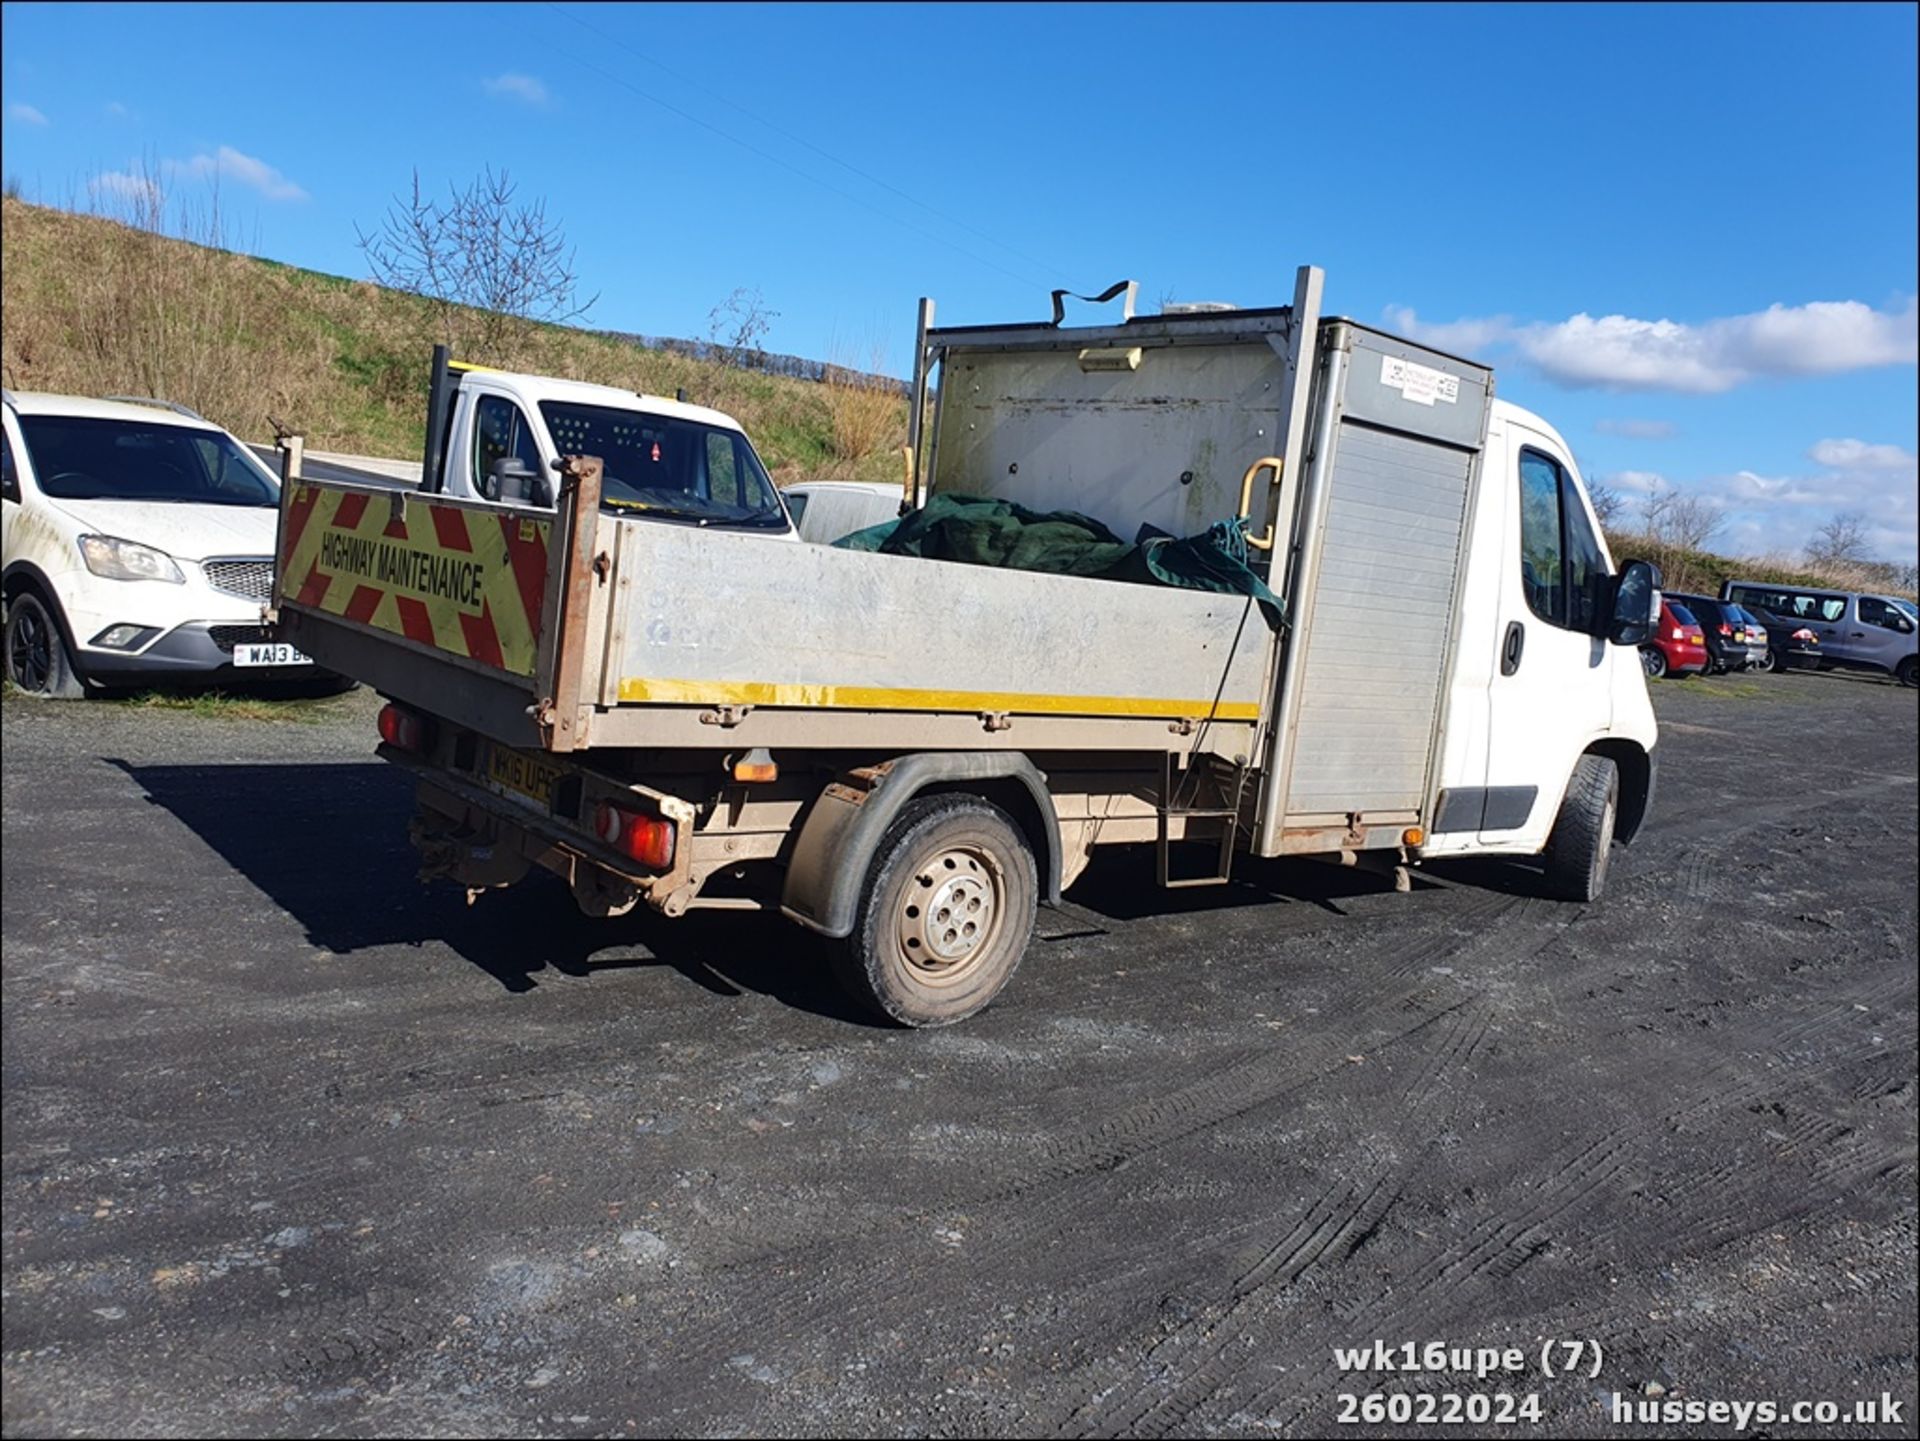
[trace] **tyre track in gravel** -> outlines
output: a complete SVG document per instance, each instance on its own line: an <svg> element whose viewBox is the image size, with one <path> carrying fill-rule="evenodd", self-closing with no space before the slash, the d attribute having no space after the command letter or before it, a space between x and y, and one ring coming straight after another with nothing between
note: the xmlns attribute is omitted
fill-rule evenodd
<svg viewBox="0 0 1920 1441"><path fill-rule="evenodd" d="M1158 1340L1138 1359L1124 1363L1126 1372L1146 1375L1130 1386L1124 1379L1094 1395L1055 1430L1055 1434L1116 1434L1161 1436L1182 1428L1197 1403L1219 1387L1230 1365L1227 1357L1246 1315L1261 1308L1270 1293L1291 1286L1324 1257L1346 1242L1346 1256L1356 1252L1404 1192L1409 1177L1422 1160L1434 1131L1443 1125L1457 1102L1444 1097L1443 1082L1470 1062L1487 1033L1494 1008L1481 997L1456 1009L1446 1035L1400 1093L1402 1111L1392 1130L1391 1160L1377 1160L1327 1188L1300 1214L1293 1226L1229 1287L1227 1295ZM1105 1364L1119 1370L1123 1358L1113 1354Z"/></svg>
<svg viewBox="0 0 1920 1441"><path fill-rule="evenodd" d="M1555 1243L1555 1232L1572 1218L1619 1197L1612 1184L1626 1169L1636 1150L1661 1131L1677 1129L1692 1120L1766 1099L1792 1083L1803 1070L1831 1063L1831 1057L1788 1057L1777 1071L1742 1078L1728 1062L1710 1058L1707 1075L1681 1088L1677 1104L1653 1116L1632 1119L1542 1160L1539 1171L1548 1178L1518 1212L1481 1221L1457 1242L1432 1256L1389 1292L1375 1295L1359 1310L1390 1313L1394 1332L1412 1337L1449 1336L1448 1323L1475 1316L1487 1280L1510 1274ZM1680 1202L1655 1219L1632 1212L1578 1227L1581 1251L1591 1251L1631 1233L1638 1248L1678 1238L1700 1218L1686 1205L1704 1197L1720 1212L1744 1207L1743 1233L1779 1224L1780 1208L1754 1204L1767 1199L1774 1179L1722 1161L1674 1189ZM1321 1405L1338 1373L1331 1368L1331 1348L1366 1330L1368 1323L1356 1314L1337 1335L1312 1321L1288 1333L1288 1344L1306 1359L1286 1379L1296 1412L1309 1405ZM1779 1052L1820 1039L1860 1018L1850 998L1784 1027L1770 1038ZM1845 1162L1835 1174L1840 1185L1889 1172L1888 1157L1863 1157ZM1892 999L1905 989L1908 982L1895 977L1868 993ZM1243 1409L1271 1413L1277 1401L1273 1387ZM1801 1208L1790 1201L1787 1214Z"/></svg>
<svg viewBox="0 0 1920 1441"><path fill-rule="evenodd" d="M925 1229L942 1214L966 1213L997 1268L1009 1268L1035 1288L1052 1273L1084 1283L1087 1264L1061 1237L1094 1235L1111 1210L1105 1179L1130 1162L1279 1101L1346 1068L1348 1056L1364 1043L1373 1055L1443 1022L1473 999L1457 999L1436 1014L1432 1001L1459 988L1453 978L1428 975L1430 967L1445 960L1455 967L1516 945L1508 930L1519 922L1533 927L1535 948L1549 943L1563 925L1566 908L1539 899L1475 895L1458 921L1485 921L1474 934L1430 937L1343 993L1341 1001L1313 1019L1320 1035L1290 1053L1263 1050L1169 1094L1132 1104L1101 1125L1072 1137L969 1199L768 1251L753 1252L704 1273L706 1294L735 1277L761 1279L745 1304L728 1306L724 1316L697 1316L673 1337L677 1353L688 1362L651 1397L656 1414L700 1395L726 1357L749 1345L762 1358L855 1316L887 1322L923 1306L924 1280L865 1264L860 1257L879 1241ZM1100 1254L1099 1268L1122 1274L1137 1254L1177 1268L1183 1260L1158 1236L1141 1236ZM1199 1240L1210 1252L1214 1237Z"/></svg>
<svg viewBox="0 0 1920 1441"><path fill-rule="evenodd" d="M1453 931L1419 944L1315 1018L1317 1028L1348 1023L1341 1035L1286 1054L1264 1049L1170 1094L1126 1107L1106 1123L1067 1139L974 1195L931 1210L870 1221L774 1248L752 1248L704 1271L708 1282L781 1274L786 1284L755 1286L752 1305L698 1325L675 1343L708 1355L715 1370L749 1338L763 1352L851 1315L897 1316L919 1287L851 1258L819 1273L820 1258L890 1243L927 1228L938 1214L962 1211L993 1216L995 1254L1033 1252L1046 1259L1064 1230L1104 1209L1102 1196L1075 1191L1075 1183L1121 1171L1130 1160L1175 1144L1317 1082L1386 1017L1393 1028L1373 1050L1416 1036L1452 1012L1431 1010L1431 1001L1447 989L1425 970L1441 960L1485 954L1515 921L1556 923L1560 909L1550 903L1487 892L1470 895L1445 919ZM259 1325L200 1330L194 1353L181 1358L189 1373L219 1384L298 1375L304 1385L388 1361L444 1335L458 1306L422 1285L406 1298L387 1286L310 1302L290 1301L272 1314L273 1340L263 1343ZM605 1045L582 1042L548 1047L500 1042L477 1065L465 1046L458 1076L412 1067L352 1079L342 1091L397 1106L426 1096L451 1102L512 1088L512 1079L486 1073L534 1060L549 1089L567 1075L604 1077ZM333 1176L344 1159L366 1150L363 1136L311 1149L298 1166L273 1172L278 1189ZM224 1118L198 1139L258 1139L258 1100L253 1111ZM96 1263L131 1262L111 1245L93 1256ZM312 1101L289 1095L278 1108L298 1113ZM1137 1247L1159 1258L1164 1248L1146 1238ZM707 1375L696 1366L689 1384Z"/></svg>

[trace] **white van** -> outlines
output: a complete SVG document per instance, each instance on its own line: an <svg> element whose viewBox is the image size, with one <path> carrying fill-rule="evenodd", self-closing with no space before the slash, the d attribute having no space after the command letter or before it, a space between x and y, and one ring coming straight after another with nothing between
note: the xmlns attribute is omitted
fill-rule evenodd
<svg viewBox="0 0 1920 1441"><path fill-rule="evenodd" d="M1494 397L1492 370L1349 320L1320 316L1321 272L1302 269L1291 307L1136 318L1071 330L1054 321L934 329L923 301L912 415L915 478L907 501L941 508L917 539L955 550L900 554L766 542L632 503L631 476L556 427L527 458L563 477L552 519L434 490L395 499L331 481L291 486L275 593L281 619L306 651L388 694L379 754L416 776L422 871L479 891L552 869L589 913L766 908L829 938L840 980L875 1013L907 1025L952 1024L990 1003L1026 953L1037 905L1055 902L1106 844L1153 845L1162 885L1223 883L1239 857L1307 856L1379 869L1404 888L1409 866L1467 854L1539 857L1547 891L1582 902L1603 893L1613 846L1640 831L1654 794L1657 729L1638 652L1659 615L1658 575L1644 562L1613 563L1565 439L1541 417ZM497 383L531 393L538 380L469 375L450 397L438 365L428 432ZM629 395L607 425L646 429L659 403ZM669 433L662 458L695 437Z"/></svg>

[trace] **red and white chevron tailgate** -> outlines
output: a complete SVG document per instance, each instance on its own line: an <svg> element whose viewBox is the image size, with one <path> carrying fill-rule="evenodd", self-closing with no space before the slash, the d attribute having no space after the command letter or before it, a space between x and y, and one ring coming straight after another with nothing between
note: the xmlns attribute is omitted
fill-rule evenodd
<svg viewBox="0 0 1920 1441"><path fill-rule="evenodd" d="M279 558L283 600L392 633L514 674L533 676L546 578L551 519L467 508L401 492L394 498L299 483L288 505Z"/></svg>

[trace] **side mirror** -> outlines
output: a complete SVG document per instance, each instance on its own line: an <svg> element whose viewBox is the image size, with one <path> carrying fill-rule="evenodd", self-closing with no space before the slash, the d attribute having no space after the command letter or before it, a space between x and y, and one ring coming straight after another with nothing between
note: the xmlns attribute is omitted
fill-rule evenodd
<svg viewBox="0 0 1920 1441"><path fill-rule="evenodd" d="M498 501L549 507L552 503L550 487L544 477L518 457L509 455L496 458L488 468L489 498Z"/></svg>
<svg viewBox="0 0 1920 1441"><path fill-rule="evenodd" d="M1615 579L1612 612L1608 623L1607 640L1622 646L1639 646L1651 636L1659 623L1661 574L1653 564L1642 561L1628 561Z"/></svg>

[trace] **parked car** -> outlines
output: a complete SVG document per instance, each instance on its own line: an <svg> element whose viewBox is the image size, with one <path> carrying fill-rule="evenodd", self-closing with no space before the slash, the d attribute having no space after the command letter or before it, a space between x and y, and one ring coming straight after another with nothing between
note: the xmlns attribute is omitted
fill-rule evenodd
<svg viewBox="0 0 1920 1441"><path fill-rule="evenodd" d="M279 481L241 441L184 407L153 401L5 392L0 411L0 538L5 606L4 657L7 678L23 692L48 698L79 699L89 687L179 679L325 677L304 654L270 634L262 615L270 594L279 497Z"/></svg>
<svg viewBox="0 0 1920 1441"><path fill-rule="evenodd" d="M1773 669L1770 633L1760 618L1743 606L1729 603L1728 610L1735 613L1736 631L1746 642L1748 668L1765 672Z"/></svg>
<svg viewBox="0 0 1920 1441"><path fill-rule="evenodd" d="M1697 618L1703 632L1708 658L1704 674L1712 675L1743 671L1752 666L1766 651L1764 640L1749 640L1749 631L1757 631L1761 628L1736 605L1707 596L1677 593L1667 595L1669 601L1681 604Z"/></svg>
<svg viewBox="0 0 1920 1441"><path fill-rule="evenodd" d="M1889 596L1792 586L1780 583L1733 580L1723 584L1722 595L1810 629L1817 637L1821 668L1846 668L1886 673L1908 686L1920 685L1920 626L1908 602Z"/></svg>
<svg viewBox="0 0 1920 1441"><path fill-rule="evenodd" d="M1653 679L1696 674L1706 669L1709 659L1701 626L1692 612L1669 597L1662 600L1660 622L1649 642L1641 648L1642 663L1648 677Z"/></svg>
<svg viewBox="0 0 1920 1441"><path fill-rule="evenodd" d="M1783 617L1750 602L1742 605L1742 609L1762 623L1767 640L1767 651L1757 668L1770 672L1793 669L1810 670L1820 668L1821 650L1818 635L1811 627L1790 617Z"/></svg>
<svg viewBox="0 0 1920 1441"><path fill-rule="evenodd" d="M903 494L902 485L872 482L806 481L785 486L781 492L803 541L829 544L849 534L899 517Z"/></svg>

